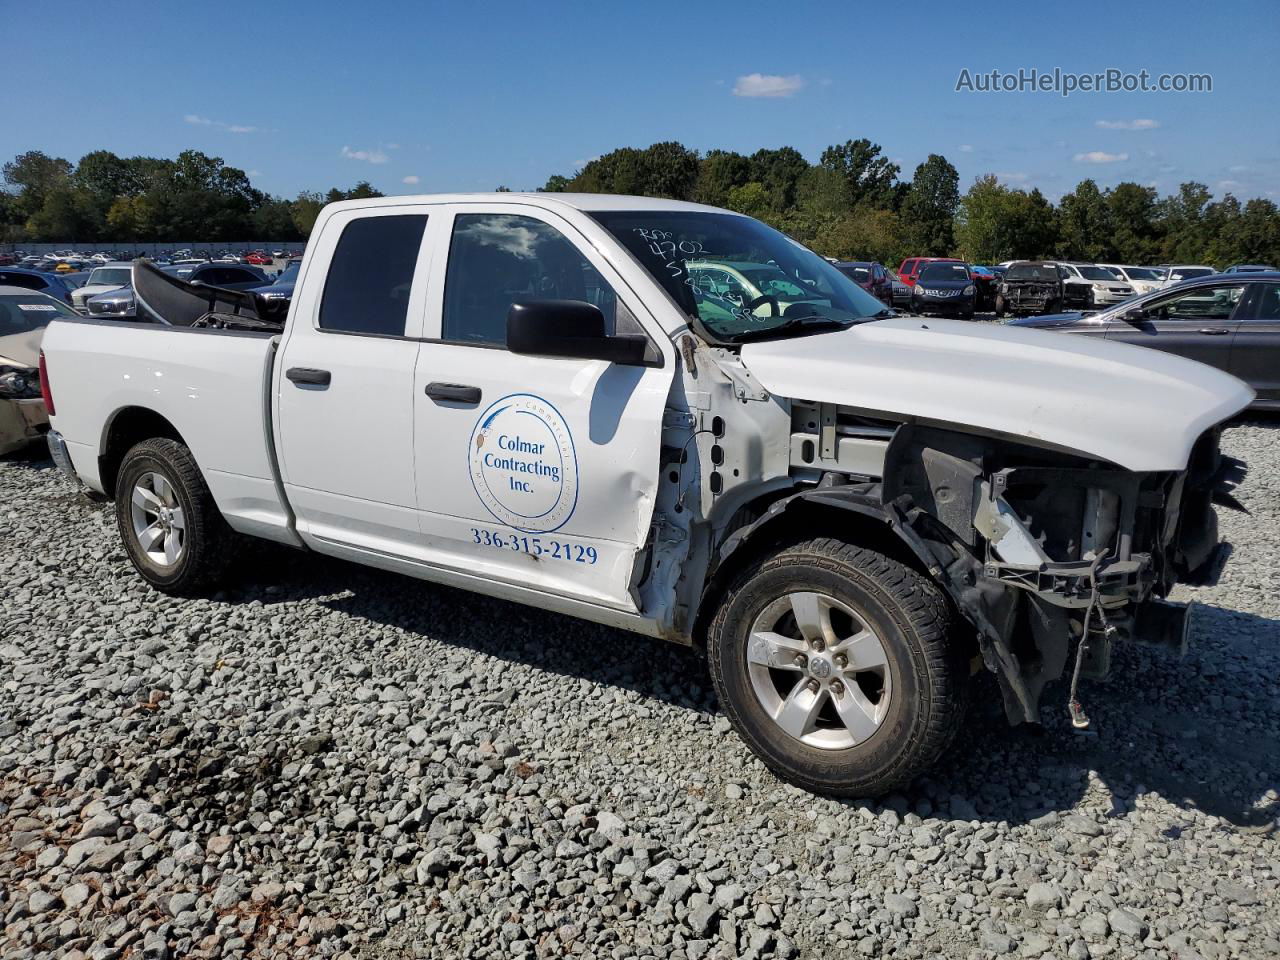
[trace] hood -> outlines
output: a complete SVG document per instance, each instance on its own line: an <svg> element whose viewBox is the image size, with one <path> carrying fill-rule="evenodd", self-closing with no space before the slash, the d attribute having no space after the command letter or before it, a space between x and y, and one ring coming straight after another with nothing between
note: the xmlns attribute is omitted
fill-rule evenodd
<svg viewBox="0 0 1280 960"><path fill-rule="evenodd" d="M1174 471L1186 468L1191 447L1205 430L1247 407L1255 394L1245 383L1210 367L1147 348L1004 326L927 319L895 318L860 324L839 332L743 344L741 360L766 389L779 396L848 406L868 411L1016 437L1102 459L1134 471Z"/></svg>
<svg viewBox="0 0 1280 960"><path fill-rule="evenodd" d="M1019 318L1008 321L1009 326L1028 328L1049 328L1067 326L1077 323L1084 317L1083 313L1076 311L1054 314L1048 314Z"/></svg>
<svg viewBox="0 0 1280 960"><path fill-rule="evenodd" d="M31 368L37 368L41 342L45 330L41 328L0 337L0 366L17 366Z"/></svg>

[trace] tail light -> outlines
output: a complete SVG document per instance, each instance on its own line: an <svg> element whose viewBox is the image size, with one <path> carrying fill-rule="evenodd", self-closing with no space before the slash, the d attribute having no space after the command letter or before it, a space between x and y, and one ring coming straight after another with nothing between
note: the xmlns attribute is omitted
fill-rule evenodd
<svg viewBox="0 0 1280 960"><path fill-rule="evenodd" d="M47 370L47 364L43 350L40 351L38 363L38 368L41 394L48 416L55 416L56 412Z"/></svg>

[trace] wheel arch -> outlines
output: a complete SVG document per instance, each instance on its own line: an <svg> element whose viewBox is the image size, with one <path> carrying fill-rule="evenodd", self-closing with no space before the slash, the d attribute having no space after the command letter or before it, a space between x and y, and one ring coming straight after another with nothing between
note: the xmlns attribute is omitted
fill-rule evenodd
<svg viewBox="0 0 1280 960"><path fill-rule="evenodd" d="M936 560L910 527L900 522L895 511L880 502L878 484L870 489L823 486L787 496L756 508L761 511L756 518L736 528L717 548L713 566L700 599L692 636L695 646L705 646L706 630L727 590L738 574L756 561L791 544L819 537L838 537L846 542L882 553L937 583L942 575Z"/></svg>
<svg viewBox="0 0 1280 960"><path fill-rule="evenodd" d="M127 452L137 443L160 436L187 445L185 440L175 426L161 414L149 408L138 406L125 406L113 412L103 425L98 458L99 475L105 496L114 498L116 482L120 467Z"/></svg>

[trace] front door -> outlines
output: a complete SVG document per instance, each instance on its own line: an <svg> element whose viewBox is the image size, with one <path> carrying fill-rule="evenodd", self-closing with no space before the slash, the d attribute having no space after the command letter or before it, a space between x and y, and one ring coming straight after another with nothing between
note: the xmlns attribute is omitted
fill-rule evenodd
<svg viewBox="0 0 1280 960"><path fill-rule="evenodd" d="M642 308L610 266L567 220L533 207L457 205L450 223L435 224L442 256L433 267L427 329L415 377L417 490L423 545L436 563L491 578L628 611L637 609L630 590L637 554L647 540L659 476L661 422L674 367L671 357L663 361L655 326L647 320L655 366L621 366L603 361L518 355L506 350L506 317L512 301L585 300L601 308L610 332L646 333L637 318Z"/></svg>
<svg viewBox="0 0 1280 960"><path fill-rule="evenodd" d="M1172 293L1167 297L1148 302L1142 315L1131 322L1117 319L1108 324L1107 339L1150 347L1196 360L1225 371L1229 369L1232 344L1239 323L1237 312L1244 290L1244 285L1226 283Z"/></svg>

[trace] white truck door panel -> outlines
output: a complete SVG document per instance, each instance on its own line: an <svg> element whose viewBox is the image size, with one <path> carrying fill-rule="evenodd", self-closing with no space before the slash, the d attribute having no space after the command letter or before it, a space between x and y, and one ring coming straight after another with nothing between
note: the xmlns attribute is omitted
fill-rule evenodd
<svg viewBox="0 0 1280 960"><path fill-rule="evenodd" d="M439 564L633 612L636 608L630 589L636 555L647 539L659 475L661 421L674 365L668 356L663 367L621 366L604 361L515 355L505 349L505 315L513 299L588 299L603 307L610 323L619 307L638 317L642 308L608 264L570 224L550 212L506 206L458 206L447 245L442 236L433 266L427 309L428 340L422 345L414 387L418 506L424 546ZM438 237L448 225L435 223Z"/></svg>
<svg viewBox="0 0 1280 960"><path fill-rule="evenodd" d="M413 455L414 381L430 252L423 240L427 217L424 207L380 207L339 213L317 226L317 247L305 265L295 288L303 295L292 307L289 335L281 349L275 377L277 439L282 477L302 537L402 553L419 541Z"/></svg>

